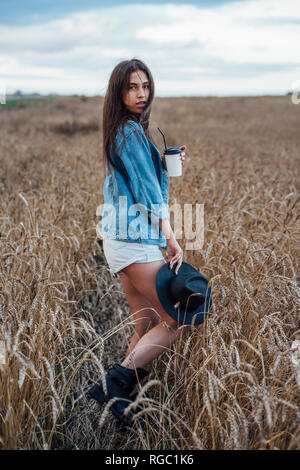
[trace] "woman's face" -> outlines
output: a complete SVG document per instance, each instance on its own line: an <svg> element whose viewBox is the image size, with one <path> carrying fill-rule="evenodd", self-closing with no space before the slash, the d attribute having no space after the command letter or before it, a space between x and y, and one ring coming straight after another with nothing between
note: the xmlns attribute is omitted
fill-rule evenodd
<svg viewBox="0 0 300 470"><path fill-rule="evenodd" d="M142 113L143 110L149 98L150 89L149 91L150 84L147 75L143 71L140 70L130 73L129 90L125 89L123 93L123 101L126 106L131 112L138 113Z"/></svg>

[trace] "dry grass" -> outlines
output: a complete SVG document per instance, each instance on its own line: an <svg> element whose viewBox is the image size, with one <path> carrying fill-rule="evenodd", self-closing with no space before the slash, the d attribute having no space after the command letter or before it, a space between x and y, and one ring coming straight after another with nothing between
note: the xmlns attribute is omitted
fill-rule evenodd
<svg viewBox="0 0 300 470"><path fill-rule="evenodd" d="M214 310L211 318L153 362L149 379L138 397L144 408L133 429L119 429L107 408L88 403L83 395L91 383L102 375L108 366L122 359L132 327L131 313L119 280L110 273L96 239L96 208L102 201L103 173L100 159L101 137L97 129L103 99L60 98L33 108L1 109L0 252L0 340L5 347L5 361L0 367L1 448L10 449L300 449L300 363L293 359L293 344L300 338L299 305L299 116L300 108L292 104L289 97L258 97L254 98L185 98L156 100L151 123L157 142L162 148L157 126L166 131L168 145L188 145L183 177L171 179L169 203L203 203L205 214L204 247L197 252L185 251L184 260L194 265L210 279L213 287Z"/></svg>

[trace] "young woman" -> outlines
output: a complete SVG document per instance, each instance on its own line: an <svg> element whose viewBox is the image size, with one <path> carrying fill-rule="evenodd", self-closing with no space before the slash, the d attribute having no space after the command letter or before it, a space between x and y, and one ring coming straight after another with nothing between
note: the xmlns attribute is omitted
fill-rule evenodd
<svg viewBox="0 0 300 470"><path fill-rule="evenodd" d="M162 265L166 262L159 248L166 249L171 270L176 263L175 275L182 264L183 251L176 240L169 221L168 206L169 177L165 165L164 159L154 143L149 128L149 122L154 93L154 82L150 70L140 59L124 60L114 68L110 78L103 108L103 152L106 174L103 190L104 198L104 210L102 216L102 226L103 248L108 265L114 273L118 273L129 305L134 315L135 330L122 363L114 365L106 375L105 384L100 380L89 392L89 397L102 403L114 397L120 398L109 409L123 422L130 423L132 416L123 414L125 409L136 390L136 384L149 373L144 368L170 346L187 327L177 329L180 325L165 311L160 302L156 290L156 275ZM181 157L183 165L185 145L183 144ZM137 218L137 210L140 214Z"/></svg>

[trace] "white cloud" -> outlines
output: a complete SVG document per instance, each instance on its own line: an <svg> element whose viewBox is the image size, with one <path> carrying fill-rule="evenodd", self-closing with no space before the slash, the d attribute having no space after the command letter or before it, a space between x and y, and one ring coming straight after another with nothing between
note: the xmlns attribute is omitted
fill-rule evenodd
<svg viewBox="0 0 300 470"><path fill-rule="evenodd" d="M279 2L274 6L275 1L265 0L251 0L224 6L215 9L203 9L192 6L175 7L165 6L165 16L174 20L168 24L163 18L154 25L141 27L137 32L138 37L156 45L166 46L170 45L174 46L193 43L203 47L203 51L206 56L241 63L253 62L266 64L299 63L300 41L300 11L296 10L300 2L293 0L285 3ZM277 20L291 17L299 20L299 24L278 24L278 22L270 23L272 19ZM255 24L255 19L266 19L268 24Z"/></svg>
<svg viewBox="0 0 300 470"><path fill-rule="evenodd" d="M157 95L217 94L243 94L282 93L290 89L292 82L300 78L299 56L300 48L300 13L297 0L287 0L283 3L272 0L249 0L216 7L203 8L190 5L157 4L149 5L138 4L90 10L82 13L74 13L63 18L39 24L12 27L0 26L0 78L6 80L7 93L20 89L27 91L70 93L103 94L112 69L120 60L138 57L145 61L151 69L155 78ZM288 24L291 18L294 23Z"/></svg>

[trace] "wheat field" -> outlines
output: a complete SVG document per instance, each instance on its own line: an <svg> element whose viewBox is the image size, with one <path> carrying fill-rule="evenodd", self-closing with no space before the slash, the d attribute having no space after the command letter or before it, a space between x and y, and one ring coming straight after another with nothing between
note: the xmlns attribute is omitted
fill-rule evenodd
<svg viewBox="0 0 300 470"><path fill-rule="evenodd" d="M300 449L299 202L300 106L292 104L289 96L197 98L157 98L152 109L151 129L156 144L163 149L157 126L165 131L169 146L188 145L182 178L170 178L170 203L204 203L204 242L202 250L184 250L184 260L197 268L210 280L213 296L213 311L209 319L175 344L151 364L149 379L140 391L138 399L143 408L131 429L121 428L106 406L87 401L84 393L113 363L121 361L133 330L133 320L120 280L108 269L96 231L96 208L103 202L102 187L104 179L99 128L103 97L61 97L39 102L34 106L0 108L1 141L0 146L0 406L0 445L2 449L142 449L159 450L214 449L287 450ZM184 237L178 242L184 247Z"/></svg>

